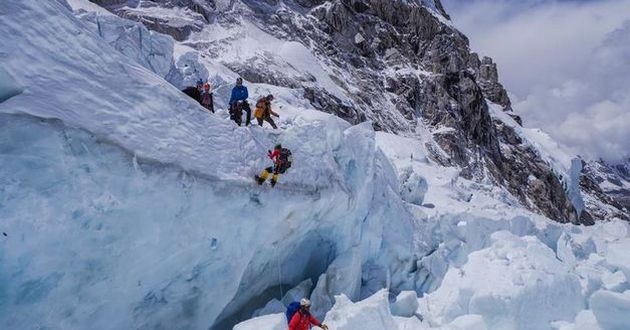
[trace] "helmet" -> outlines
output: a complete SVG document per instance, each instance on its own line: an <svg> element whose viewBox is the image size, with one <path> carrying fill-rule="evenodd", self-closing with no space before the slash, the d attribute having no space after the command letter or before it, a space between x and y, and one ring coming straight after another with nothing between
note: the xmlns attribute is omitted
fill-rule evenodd
<svg viewBox="0 0 630 330"><path fill-rule="evenodd" d="M276 144L275 147L275 149L282 149L282 145L280 144Z"/></svg>
<svg viewBox="0 0 630 330"><path fill-rule="evenodd" d="M237 77L236 84L239 85L243 83L243 80L240 76L238 79Z"/></svg>
<svg viewBox="0 0 630 330"><path fill-rule="evenodd" d="M270 94L266 97L268 101L269 100L273 100L274 98L275 97L271 94Z"/></svg>
<svg viewBox="0 0 630 330"><path fill-rule="evenodd" d="M306 298L302 298L300 301L300 305L302 306L309 307L311 306L311 302L310 300Z"/></svg>

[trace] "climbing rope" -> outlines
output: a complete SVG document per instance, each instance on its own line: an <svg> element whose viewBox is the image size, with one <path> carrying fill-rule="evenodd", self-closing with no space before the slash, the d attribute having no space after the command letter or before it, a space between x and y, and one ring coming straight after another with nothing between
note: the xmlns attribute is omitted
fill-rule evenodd
<svg viewBox="0 0 630 330"><path fill-rule="evenodd" d="M283 295L284 297L282 281L282 276L281 265L279 257L278 250L277 242L275 243L274 244L275 252L276 262L278 270L278 278L280 290L280 294L279 301L282 301Z"/></svg>

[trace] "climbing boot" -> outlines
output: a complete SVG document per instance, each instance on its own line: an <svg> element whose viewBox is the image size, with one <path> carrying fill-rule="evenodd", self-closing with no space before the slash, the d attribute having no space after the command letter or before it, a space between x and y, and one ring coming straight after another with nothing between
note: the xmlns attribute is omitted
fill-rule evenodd
<svg viewBox="0 0 630 330"><path fill-rule="evenodd" d="M261 185L264 183L265 179L264 179L261 177L257 175L255 175L255 179L258 184Z"/></svg>
<svg viewBox="0 0 630 330"><path fill-rule="evenodd" d="M278 173L274 173L271 178L271 182L272 188L276 184L279 178L279 174Z"/></svg>

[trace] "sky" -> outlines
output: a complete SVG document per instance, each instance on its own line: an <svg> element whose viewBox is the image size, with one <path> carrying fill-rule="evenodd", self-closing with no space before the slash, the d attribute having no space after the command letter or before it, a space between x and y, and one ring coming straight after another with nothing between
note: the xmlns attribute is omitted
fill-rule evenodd
<svg viewBox="0 0 630 330"><path fill-rule="evenodd" d="M510 94L515 111L522 116L526 127L540 127L577 154L588 159L603 158L611 162L630 157L630 0L441 0L455 25L470 38L472 50L491 57L498 63L500 79Z"/></svg>

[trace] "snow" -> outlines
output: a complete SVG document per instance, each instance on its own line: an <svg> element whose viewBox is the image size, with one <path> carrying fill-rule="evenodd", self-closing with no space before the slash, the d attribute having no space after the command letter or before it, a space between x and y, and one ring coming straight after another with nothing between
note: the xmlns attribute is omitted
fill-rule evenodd
<svg viewBox="0 0 630 330"><path fill-rule="evenodd" d="M235 329L286 329L283 307L304 296L313 300L313 312L333 329L624 329L629 327L630 285L630 224L614 220L589 227L558 224L522 208L508 192L489 183L476 183L457 176L458 169L440 166L429 155L434 142L421 125L413 138L372 131L371 122L353 126L342 120L314 110L297 90L261 84L249 84L251 95L275 94L274 108L280 113L279 130L234 126L223 109L235 74L224 65L227 58L261 46L261 55L294 57L279 69L292 75L305 71L317 78L313 84L343 93L327 76L326 67L301 44L281 42L257 29L221 31L214 25L193 36L223 38L237 36L225 58L203 58L189 48L128 21L109 16L87 2L72 0L73 14L63 2L26 0L18 2L0 2L0 12L10 12L0 27L3 62L0 71L0 223L0 279L0 329L108 329L226 329L242 321ZM542 133L517 127L517 132L575 187L574 161ZM265 154L277 141L293 150L294 164L275 188L256 186L250 178L270 163ZM215 83L218 112L210 115L176 89L201 75ZM510 124L510 117L494 110L493 115Z"/></svg>
<svg viewBox="0 0 630 330"><path fill-rule="evenodd" d="M594 314L601 328L606 330L611 329L626 329L630 324L630 291L619 293L601 290L592 295L590 300L590 304Z"/></svg>
<svg viewBox="0 0 630 330"><path fill-rule="evenodd" d="M247 321L237 324L232 330L260 330L264 329L275 330L287 330L287 322L284 313L279 313L277 314L271 314L251 319Z"/></svg>
<svg viewBox="0 0 630 330"><path fill-rule="evenodd" d="M543 328L552 320L573 320L578 312L584 308L580 284L576 276L569 273L568 268L556 259L554 252L535 238L525 237L520 238L508 232L494 232L490 238L492 242L489 248L474 252L468 255L468 261L460 268L450 268L445 277L440 288L421 299L422 315L439 315L433 322L447 323L462 315L472 314L481 315L489 328Z"/></svg>
<svg viewBox="0 0 630 330"><path fill-rule="evenodd" d="M602 278L603 287L610 291L614 291L618 292L623 291L623 289L627 288L629 282L627 278L623 272L619 271L611 274L605 274Z"/></svg>
<svg viewBox="0 0 630 330"><path fill-rule="evenodd" d="M90 26L93 33L106 40L106 42L120 52L152 72L174 84L179 77L175 70L173 62L173 54L174 42L172 38L146 29L141 23L131 21L112 15L103 15L99 12L87 12L89 13L79 15L83 22Z"/></svg>
<svg viewBox="0 0 630 330"><path fill-rule="evenodd" d="M577 158L564 147L554 140L545 132L537 128L528 128L522 127L512 118L505 112L501 106L486 100L489 106L491 115L514 129L521 139L535 151L551 168L553 172L564 185L569 198L579 215L584 208L584 202L581 195L580 184L580 178L582 170L582 160Z"/></svg>
<svg viewBox="0 0 630 330"><path fill-rule="evenodd" d="M435 2L437 0L421 0L420 3L423 6L435 17L442 23L450 27L454 28L454 24L447 18L440 13Z"/></svg>
<svg viewBox="0 0 630 330"><path fill-rule="evenodd" d="M191 36L192 40L208 42L218 42L229 40L230 42L221 44L221 50L214 61L227 64L232 63L254 63L257 57L263 59L272 57L274 61L265 61L264 64L270 69L274 69L289 77L296 77L301 80L306 80L302 77L307 73L316 79L309 84L313 87L322 88L345 102L351 102L350 98L346 96L346 91L333 81L328 67L309 50L306 46L299 42L281 40L264 31L249 21L243 21L240 26L235 26L231 29L227 29L217 24L208 25L204 30Z"/></svg>
<svg viewBox="0 0 630 330"><path fill-rule="evenodd" d="M620 270L625 274L626 278L630 278L630 259L627 252L630 251L630 240L620 240L622 241L613 242L608 245L607 261L610 265L615 267Z"/></svg>
<svg viewBox="0 0 630 330"><path fill-rule="evenodd" d="M464 315L457 318L452 322L448 324L445 328L448 329L460 330L471 329L480 329L478 330L488 329L481 315L470 314L468 315Z"/></svg>
<svg viewBox="0 0 630 330"><path fill-rule="evenodd" d="M418 307L418 300L417 295L415 291L403 291L396 296L396 301L391 305L391 309L392 315L404 317L408 318L414 316Z"/></svg>
<svg viewBox="0 0 630 330"><path fill-rule="evenodd" d="M187 8L174 7L172 8L165 8L157 6L152 7L148 6L140 9L125 7L126 15L132 15L137 14L138 16L153 17L165 22L169 26L177 28L199 25L205 20L202 14L193 11Z"/></svg>
<svg viewBox="0 0 630 330"><path fill-rule="evenodd" d="M82 11L96 13L99 15L117 17L117 16L113 14L104 8L97 5L97 4L93 3L88 0L66 0L66 1L74 11Z"/></svg>
<svg viewBox="0 0 630 330"><path fill-rule="evenodd" d="M390 312L387 297L387 292L383 290L358 303L354 303L348 299L345 295L339 295L335 297L335 304L331 310L327 313L324 323L332 329L346 330L359 329L369 330L396 329L397 327L396 323Z"/></svg>
<svg viewBox="0 0 630 330"><path fill-rule="evenodd" d="M561 330L600 330L601 328L598 324L596 319L591 310L584 310L577 315L574 323L559 321L553 322L552 324L556 329Z"/></svg>
<svg viewBox="0 0 630 330"><path fill-rule="evenodd" d="M22 93L23 89L15 80L12 76L1 67L0 68L0 103L1 103L13 97Z"/></svg>

